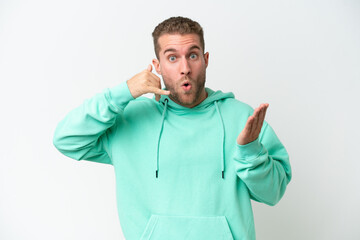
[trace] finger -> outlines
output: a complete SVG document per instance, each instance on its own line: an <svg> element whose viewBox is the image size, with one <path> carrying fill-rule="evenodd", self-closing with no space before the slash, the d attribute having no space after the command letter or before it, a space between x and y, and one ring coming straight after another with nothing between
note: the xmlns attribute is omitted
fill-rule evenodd
<svg viewBox="0 0 360 240"><path fill-rule="evenodd" d="M160 78L157 77L156 82L158 88L161 89L161 85ZM155 100L158 101L160 100L161 96L162 95L156 94L155 95Z"/></svg>
<svg viewBox="0 0 360 240"><path fill-rule="evenodd" d="M155 75L154 75L152 79L151 78L152 82L156 85L155 89L157 86L157 89L162 90L161 85L161 81L159 77ZM160 100L161 96L161 95L165 95L166 94L159 94L155 93L155 100L158 101ZM167 90L166 95L169 95L171 93L168 91Z"/></svg>
<svg viewBox="0 0 360 240"><path fill-rule="evenodd" d="M261 111L261 105L257 108L256 108L253 114L254 119L254 123L253 123L251 131L252 131L252 133L256 132L257 127L259 120L259 115Z"/></svg>
<svg viewBox="0 0 360 240"><path fill-rule="evenodd" d="M261 117L264 110L265 105L264 104L260 104L261 105L257 108L259 109L257 116L256 123L257 127L261 121Z"/></svg>
<svg viewBox="0 0 360 240"><path fill-rule="evenodd" d="M169 95L170 93L170 91L161 89L155 87L151 87L149 90L149 92L160 95Z"/></svg>
<svg viewBox="0 0 360 240"><path fill-rule="evenodd" d="M150 63L147 68L148 71L151 72L152 72L152 65Z"/></svg>
<svg viewBox="0 0 360 240"><path fill-rule="evenodd" d="M261 122L260 123L261 128L262 127L266 114L267 109L269 105L270 104L265 104L265 106L260 116Z"/></svg>
<svg viewBox="0 0 360 240"><path fill-rule="evenodd" d="M252 141L251 131L254 119L254 117L253 116L249 116L245 125L245 126L241 132L238 136L237 141L238 144L243 145L244 145Z"/></svg>
<svg viewBox="0 0 360 240"><path fill-rule="evenodd" d="M244 128L245 134L246 132L246 137L251 137L249 136L251 133L254 121L254 117L252 116L251 115L248 119Z"/></svg>
<svg viewBox="0 0 360 240"><path fill-rule="evenodd" d="M160 90L161 88L161 79L155 74L151 72L146 74L148 81L149 86L155 86L159 88Z"/></svg>
<svg viewBox="0 0 360 240"><path fill-rule="evenodd" d="M155 100L158 101L160 100L162 94L163 95L169 95L170 93L170 91L161 90L159 91L164 91L164 92L160 94L161 93L155 93Z"/></svg>
<svg viewBox="0 0 360 240"><path fill-rule="evenodd" d="M265 113L268 105L266 104L261 104L261 112L259 113L259 117L258 121L256 125L256 129L254 129L255 132L257 136L258 136L258 135L261 131L263 124L264 119L265 117Z"/></svg>

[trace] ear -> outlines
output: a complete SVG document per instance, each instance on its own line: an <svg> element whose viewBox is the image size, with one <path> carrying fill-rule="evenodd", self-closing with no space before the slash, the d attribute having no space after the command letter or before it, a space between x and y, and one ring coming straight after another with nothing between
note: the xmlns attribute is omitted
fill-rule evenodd
<svg viewBox="0 0 360 240"><path fill-rule="evenodd" d="M204 58L206 67L208 66L209 54L209 52L207 52L204 54Z"/></svg>
<svg viewBox="0 0 360 240"><path fill-rule="evenodd" d="M160 63L158 59L153 59L152 62L155 68L156 72L160 75L161 75L161 72Z"/></svg>

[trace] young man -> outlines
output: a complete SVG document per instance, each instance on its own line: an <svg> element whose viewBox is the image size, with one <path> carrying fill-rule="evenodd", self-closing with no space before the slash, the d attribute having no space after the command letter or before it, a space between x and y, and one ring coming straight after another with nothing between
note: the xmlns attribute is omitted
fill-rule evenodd
<svg viewBox="0 0 360 240"><path fill-rule="evenodd" d="M206 70L209 59L209 53L204 53L203 31L198 23L184 17L172 17L160 23L153 32L155 51L157 58L152 62L158 74L162 76L166 89L161 88L160 78L153 73L151 65L127 81L96 95L68 114L57 126L54 137L54 145L63 154L77 160L87 160L114 165L117 190L118 213L124 235L128 240L137 239L255 239L255 233L251 199L270 205L276 204L282 197L291 178L291 169L287 152L271 128L264 120L268 104L262 104L254 110L250 106L235 99L233 94L214 91L205 87ZM144 93L155 93L154 99L141 97Z"/></svg>

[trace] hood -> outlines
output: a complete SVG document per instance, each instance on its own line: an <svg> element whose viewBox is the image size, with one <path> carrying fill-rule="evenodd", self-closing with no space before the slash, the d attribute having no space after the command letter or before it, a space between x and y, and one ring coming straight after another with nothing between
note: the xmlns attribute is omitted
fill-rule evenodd
<svg viewBox="0 0 360 240"><path fill-rule="evenodd" d="M225 163L224 152L225 134L225 130L221 112L218 105L218 101L220 101L229 98L234 98L234 94L230 92L231 93L223 93L221 90L215 91L209 88L204 88L208 94L206 99L196 106L192 108L185 107L176 103L170 99L168 95L162 95L158 103L162 111L162 121L161 119L160 127L157 144L157 153L155 167L155 175L158 179L160 170L159 161L159 151L162 133L164 130L164 122L166 118L166 114L168 110L172 111L176 114L181 115L194 112L194 111L198 112L205 111L214 107L215 107L218 114L219 120L219 125L222 130L222 134L221 138L222 138L220 149L222 158L220 159L222 168L220 177L224 178L224 174L225 168L224 170ZM153 98L155 101L155 96Z"/></svg>

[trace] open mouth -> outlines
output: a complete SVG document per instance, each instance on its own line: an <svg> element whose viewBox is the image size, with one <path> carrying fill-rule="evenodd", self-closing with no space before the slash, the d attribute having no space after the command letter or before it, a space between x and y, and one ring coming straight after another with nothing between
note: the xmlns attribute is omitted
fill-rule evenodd
<svg viewBox="0 0 360 240"><path fill-rule="evenodd" d="M185 91L189 91L191 88L191 84L189 82L185 82L182 86L182 87Z"/></svg>

